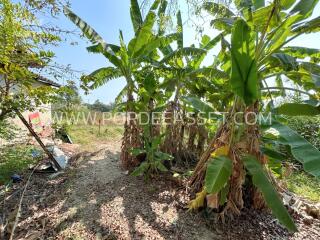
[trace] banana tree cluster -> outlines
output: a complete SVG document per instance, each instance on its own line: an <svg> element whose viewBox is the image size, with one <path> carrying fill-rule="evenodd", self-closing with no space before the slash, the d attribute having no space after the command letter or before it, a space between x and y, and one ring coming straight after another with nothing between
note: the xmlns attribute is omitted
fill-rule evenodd
<svg viewBox="0 0 320 240"><path fill-rule="evenodd" d="M127 118L125 125L121 155L121 160L124 167L129 168L138 164L137 159L129 152L133 148L141 147L142 143L140 137L140 130L135 117L129 113L136 112L134 93L139 94L136 77L143 68L144 65L157 60L159 57L157 53L157 48L166 46L176 39L176 34L172 34L165 36L154 34L153 29L162 12L166 5L166 1L155 0L145 18L143 20L137 0L132 0L130 12L135 35L126 46L124 41L122 32L120 30L120 44L116 45L108 43L90 26L68 8L64 8L65 15L80 28L83 33L94 45L87 48L88 52L103 54L113 66L101 68L82 78L83 86L86 90L95 89L105 84L109 81L120 77L124 77L126 81L126 85L117 98L118 104L126 96L125 110L127 114Z"/></svg>
<svg viewBox="0 0 320 240"><path fill-rule="evenodd" d="M180 11L177 15L177 32L165 35L163 24L163 20L168 2L164 0L155 0L145 18L143 19L137 0L132 0L131 3L130 13L133 27L135 34L134 38L129 41L128 45L125 44L121 30L120 33L120 44L118 45L108 43L90 26L68 8L64 8L64 14L80 28L83 33L94 45L87 48L88 52L103 54L113 66L100 68L88 75L82 77L82 87L88 91L100 87L109 81L120 77L124 77L127 83L116 99L116 103L124 107L127 117L123 139L121 155L121 160L125 168L129 169L139 164L137 157L132 154L132 149L139 148L144 148L145 142L144 131L143 127L138 125L135 113L141 112L140 104L145 93L149 93L154 105L158 105L163 100L167 100L162 104L172 108L174 113L182 94L189 94L196 91L205 91L201 84L192 84L190 79L197 80L206 81L208 85L215 85L208 80L214 72L210 69L200 68L200 65L207 53L219 41L216 39L211 40L207 35L199 49L193 46L189 47L183 47L183 25ZM182 131L175 131L177 126L168 123L168 127L162 141L159 143L162 150L170 154L175 154L177 151L169 151L165 146L172 146L177 143L181 147L183 141L180 141ZM141 76L150 76L150 69L157 72L155 88L163 90L163 96L157 99L149 91L143 91L145 84L141 84ZM170 44L176 42L177 48L175 51ZM175 139L169 136L174 132L178 132ZM125 97L125 104L121 103ZM147 81L148 85L153 85ZM169 100L172 96L173 101Z"/></svg>
<svg viewBox="0 0 320 240"><path fill-rule="evenodd" d="M268 4L263 0L249 1L234 1L235 13L224 5L208 1L203 6L203 10L207 11L214 17L210 25L221 32L212 38L204 34L199 46L192 45L185 48L184 42L182 18L179 10L177 14L177 32L166 35L164 20L167 4L167 0L155 0L143 19L137 0L131 0L130 13L135 35L126 45L120 30L120 44L116 45L105 42L96 31L69 9L65 7L65 14L81 29L83 33L94 45L86 49L90 52L103 54L113 66L101 68L82 78L83 88L87 90L98 88L112 79L124 77L127 84L117 98L118 103L122 102L128 117L125 126L121 156L123 166L127 168L140 165L132 174L140 175L146 172L168 171L163 160L172 160L171 154L177 160L181 154L193 149L197 138L199 160L190 180L190 185L195 197L190 203L189 208L194 209L205 207L213 208L221 216L239 214L246 203L260 209L268 206L279 221L292 231L296 230L294 223L284 207L276 189L273 174L285 159L278 150L279 146L286 145L290 148L293 156L303 164L305 170L316 177L320 177L320 152L309 143L283 123L283 115L318 115L320 111L319 98L320 76L320 50L290 45L293 40L302 35L320 31L320 17L310 19L318 0L275 0ZM171 122L165 126L160 122L154 125L153 113L180 113L184 119L186 111L193 111L196 116L200 111L210 120L214 111L227 112L224 118L217 114L213 114L214 118L223 120L204 150L205 141L200 131L208 132L208 125L203 125L201 129L195 124L187 132L184 124ZM277 99L289 91L294 91L305 96L303 103L288 103L276 107ZM221 46L211 65L205 67L204 60L215 46ZM260 114L269 119L269 124L255 122L255 117ZM137 119L131 119L131 114L141 112L146 113Z"/></svg>

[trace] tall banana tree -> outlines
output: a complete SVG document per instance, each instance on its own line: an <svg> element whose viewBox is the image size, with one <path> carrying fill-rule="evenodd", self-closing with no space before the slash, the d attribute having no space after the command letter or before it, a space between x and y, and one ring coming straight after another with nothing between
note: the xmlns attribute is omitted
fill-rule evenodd
<svg viewBox="0 0 320 240"><path fill-rule="evenodd" d="M276 114L297 115L314 115L319 114L319 83L319 50L289 45L292 40L302 35L320 31L320 17L310 19L318 0L283 1L275 0L266 6L265 1L235 1L239 14L233 14L225 6L212 2L205 3L205 8L217 17L212 21L212 26L231 35L230 41L223 40L226 47L219 53L220 62L219 67L229 74L229 84L233 98L233 104L226 118L227 122L222 123L216 135L201 158L190 181L193 190L197 193L195 199L190 202L190 208L194 209L205 206L216 209L223 216L231 214L239 214L246 201L256 208L270 207L274 215L291 231L297 231L296 226L283 205L281 199L272 184L272 177L268 168L271 161L282 157L270 146L275 142L291 146L292 155L303 164L305 170L316 177L320 177L320 152L300 136L280 122ZM272 101L278 96L279 91L298 91L307 95L310 99L304 104L288 104L275 108L270 104L265 108L266 96ZM253 117L264 109L272 109L273 117L271 126L255 123ZM289 86L284 84L270 87L277 77L278 82L285 78L293 83ZM262 134L267 141L262 142Z"/></svg>
<svg viewBox="0 0 320 240"><path fill-rule="evenodd" d="M203 92L203 85L209 85L214 86L211 82L213 80L212 76L215 76L214 81L221 77L221 79L226 78L226 74L214 68L207 68L202 66L203 61L209 51L218 43L222 36L220 35L212 40L208 36L204 36L199 48L192 45L189 47L184 47L183 23L181 13L179 10L177 16L177 47L175 50L169 45L160 49L164 56L160 62L154 63L156 69L160 71L164 79L162 86L166 91L167 95L171 95L172 97L167 110L171 116L171 122L167 126L165 140L163 146L163 150L175 156L176 160L188 158L189 152L183 143L186 130L181 121L174 121L174 116L183 118L183 112L185 112L181 98L183 95L187 95L195 93ZM201 145L199 148L201 153Z"/></svg>
<svg viewBox="0 0 320 240"><path fill-rule="evenodd" d="M166 1L157 0L153 3L149 11L146 15L145 19L143 19L137 0L131 0L131 6L130 10L131 18L135 34L134 38L130 40L128 45L125 44L121 30L120 33L120 44L116 45L108 43L87 23L79 17L67 7L64 8L64 13L83 33L94 45L87 48L88 52L103 54L113 66L101 68L82 78L83 85L87 90L97 88L105 84L109 81L120 77L124 77L126 81L126 85L117 98L117 100L121 100L123 96L126 96L126 104L127 120L125 123L125 129L122 146L121 159L123 166L128 169L132 167L138 163L135 157L131 156L129 150L133 148L140 147L141 143L139 136L139 131L136 120L128 113L135 112L134 97L134 92L138 92L135 79L135 74L140 71L144 62L149 62L153 59L158 59L157 48L164 47L169 44L177 38L176 34L172 34L165 36L159 36L154 34L153 29L157 20L157 15L156 10L164 5Z"/></svg>

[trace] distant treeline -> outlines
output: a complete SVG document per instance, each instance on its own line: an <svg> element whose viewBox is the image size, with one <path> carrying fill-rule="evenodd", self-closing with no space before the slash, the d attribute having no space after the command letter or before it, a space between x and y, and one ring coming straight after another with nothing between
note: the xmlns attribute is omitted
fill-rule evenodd
<svg viewBox="0 0 320 240"><path fill-rule="evenodd" d="M101 102L98 100L97 100L92 104L86 103L82 104L88 108L88 109L92 111L103 112L109 112L113 110L115 106L115 104L113 103L106 104Z"/></svg>

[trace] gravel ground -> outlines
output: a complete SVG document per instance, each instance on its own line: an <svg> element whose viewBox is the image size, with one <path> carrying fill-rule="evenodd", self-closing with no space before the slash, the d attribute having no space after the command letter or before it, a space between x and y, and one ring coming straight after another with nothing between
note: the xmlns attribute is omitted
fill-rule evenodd
<svg viewBox="0 0 320 240"><path fill-rule="evenodd" d="M180 239L184 240L201 239L297 239L320 239L320 221L315 219L307 224L303 223L301 216L294 216L300 231L292 235L282 228L272 216L267 213L256 212L252 210L244 210L242 215L232 220L228 220L225 224L215 222L210 214L204 211L196 214L186 211L185 206L189 200L184 188L181 184L167 176L158 177L146 183L144 179L130 176L119 168L119 154L120 148L119 143L112 143L101 146L104 150L86 156L77 161L71 163L72 167L64 173L52 179L47 175L34 175L23 202L20 220L15 235L14 239L123 239ZM10 212L13 213L24 183L20 183L14 186L5 203L5 214L10 217ZM9 238L7 233L4 238Z"/></svg>

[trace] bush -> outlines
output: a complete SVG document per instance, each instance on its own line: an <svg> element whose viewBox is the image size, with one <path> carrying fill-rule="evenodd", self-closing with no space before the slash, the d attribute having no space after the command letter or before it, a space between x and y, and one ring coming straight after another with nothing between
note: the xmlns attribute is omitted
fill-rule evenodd
<svg viewBox="0 0 320 240"><path fill-rule="evenodd" d="M297 116L299 117L292 117L288 118L288 126L294 130L302 136L307 140L313 145L320 150L320 117L319 117Z"/></svg>
<svg viewBox="0 0 320 240"><path fill-rule="evenodd" d="M1 148L0 151L0 185L5 184L10 181L10 177L15 173L19 174L24 170L28 168L31 164L35 164L38 160L42 158L42 152L41 152L33 147L29 146L12 146L10 147ZM33 154L35 153L41 153L39 154Z"/></svg>
<svg viewBox="0 0 320 240"><path fill-rule="evenodd" d="M52 127L55 131L55 137L60 139L64 142L68 142L67 135L69 135L70 126L66 123L54 123L52 126Z"/></svg>
<svg viewBox="0 0 320 240"><path fill-rule="evenodd" d="M4 120L5 121L0 121L0 139L8 140L12 140L15 136L15 130L17 130L16 127Z"/></svg>

